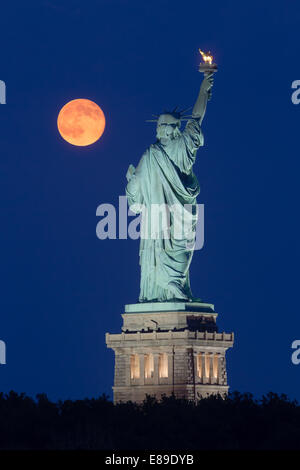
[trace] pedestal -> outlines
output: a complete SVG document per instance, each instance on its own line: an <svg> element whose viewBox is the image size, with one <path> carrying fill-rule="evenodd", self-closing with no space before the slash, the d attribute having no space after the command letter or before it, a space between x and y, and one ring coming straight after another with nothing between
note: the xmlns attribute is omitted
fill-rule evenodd
<svg viewBox="0 0 300 470"><path fill-rule="evenodd" d="M158 303L144 303L125 305L125 312L122 316L123 320L122 333L118 334L106 334L106 343L108 347L113 349L115 353L114 403L130 401L141 403L148 395L155 396L159 399L164 395L168 396L173 394L178 398L184 398L195 401L212 394L226 395L228 391L225 354L227 349L233 346L234 333L218 333L216 320L217 315L212 304L191 302L168 302Z"/></svg>

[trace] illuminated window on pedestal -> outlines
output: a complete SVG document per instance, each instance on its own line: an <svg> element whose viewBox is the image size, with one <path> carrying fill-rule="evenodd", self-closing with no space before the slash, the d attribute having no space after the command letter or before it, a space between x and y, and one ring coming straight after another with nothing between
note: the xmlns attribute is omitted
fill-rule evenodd
<svg viewBox="0 0 300 470"><path fill-rule="evenodd" d="M168 355L165 353L161 353L163 354L159 354L159 377L162 378L167 378L168 376Z"/></svg>
<svg viewBox="0 0 300 470"><path fill-rule="evenodd" d="M153 354L148 354L144 356L144 368L145 378L153 378L154 374L154 359Z"/></svg>
<svg viewBox="0 0 300 470"><path fill-rule="evenodd" d="M130 356L130 373L131 379L136 379L140 378L140 365L139 356L136 354Z"/></svg>
<svg viewBox="0 0 300 470"><path fill-rule="evenodd" d="M202 364L202 354L198 354L197 357L197 374L200 379L204 378L203 377Z"/></svg>
<svg viewBox="0 0 300 470"><path fill-rule="evenodd" d="M214 379L217 379L218 375L218 355L215 354L213 358L213 375Z"/></svg>
<svg viewBox="0 0 300 470"><path fill-rule="evenodd" d="M210 378L210 355L206 354L205 355L205 376L208 378Z"/></svg>
<svg viewBox="0 0 300 470"><path fill-rule="evenodd" d="M218 362L220 357L216 354L211 354L201 353L197 354L197 377L203 380L205 376L207 380L211 378L217 379L218 377L219 369L218 371L219 366ZM212 377L211 376L211 360L212 362ZM203 364L204 366L204 371L203 368ZM203 360L204 357L204 362Z"/></svg>

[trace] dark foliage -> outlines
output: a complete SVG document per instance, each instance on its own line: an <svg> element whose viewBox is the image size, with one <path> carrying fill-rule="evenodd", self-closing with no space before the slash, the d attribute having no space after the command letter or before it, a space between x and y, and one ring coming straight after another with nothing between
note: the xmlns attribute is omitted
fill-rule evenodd
<svg viewBox="0 0 300 470"><path fill-rule="evenodd" d="M225 400L216 396L201 400L198 404L170 397L158 402L150 397L141 405L129 403L115 405L104 395L96 399L90 399L53 403L49 401L46 395L38 395L36 400L11 391L8 395L0 394L0 449L112 449L116 450L129 449L175 450L228 449L300 449L300 405L295 401L290 401L287 396L270 393L258 401L250 394L231 393Z"/></svg>

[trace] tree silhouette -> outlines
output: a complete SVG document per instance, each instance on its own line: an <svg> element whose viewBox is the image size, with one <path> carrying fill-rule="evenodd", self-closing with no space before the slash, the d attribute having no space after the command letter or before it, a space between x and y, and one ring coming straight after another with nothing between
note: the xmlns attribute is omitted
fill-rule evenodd
<svg viewBox="0 0 300 470"><path fill-rule="evenodd" d="M7 394L0 393L0 449L56 449L153 450L163 450L262 449L300 449L300 405L295 401L290 401L286 395L278 395L271 392L259 399L255 399L251 393L232 392L224 399L219 396L213 396L203 399L196 403L173 397L164 397L158 402L155 398L148 396L141 406L131 402L114 405L105 394L97 398L72 401L68 400L52 403L45 394L38 394L35 400L25 395L11 391Z"/></svg>

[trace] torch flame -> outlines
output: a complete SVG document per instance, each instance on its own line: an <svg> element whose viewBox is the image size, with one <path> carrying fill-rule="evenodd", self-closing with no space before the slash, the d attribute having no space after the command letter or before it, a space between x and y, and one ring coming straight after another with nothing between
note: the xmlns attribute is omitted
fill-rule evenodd
<svg viewBox="0 0 300 470"><path fill-rule="evenodd" d="M205 63L207 63L211 65L213 60L213 56L208 52L209 53L205 53L199 49L199 51Z"/></svg>

